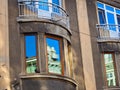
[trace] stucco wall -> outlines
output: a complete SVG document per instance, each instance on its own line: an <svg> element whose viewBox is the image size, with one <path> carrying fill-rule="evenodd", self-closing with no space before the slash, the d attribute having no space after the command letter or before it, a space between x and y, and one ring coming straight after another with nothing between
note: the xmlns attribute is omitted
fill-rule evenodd
<svg viewBox="0 0 120 90"><path fill-rule="evenodd" d="M1 0L0 3L0 83L1 81L0 86L0 90L1 90L5 89L10 90L9 85L9 40L8 36L9 38L8 31L8 0Z"/></svg>
<svg viewBox="0 0 120 90"><path fill-rule="evenodd" d="M89 19L87 18L89 18L87 10L87 1L85 0L76 0L77 2L78 19L79 29L79 31L81 43L80 42L81 46L82 57L83 65L84 77L86 90L96 90L96 86L95 75L94 68L93 59L92 48L91 37L92 39L90 32L89 23Z"/></svg>

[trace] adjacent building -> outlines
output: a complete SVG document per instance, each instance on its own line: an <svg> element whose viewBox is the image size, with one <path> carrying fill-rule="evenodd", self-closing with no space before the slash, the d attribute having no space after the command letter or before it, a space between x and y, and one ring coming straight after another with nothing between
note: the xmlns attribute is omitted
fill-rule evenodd
<svg viewBox="0 0 120 90"><path fill-rule="evenodd" d="M120 0L2 0L0 4L0 90L120 90L120 43Z"/></svg>

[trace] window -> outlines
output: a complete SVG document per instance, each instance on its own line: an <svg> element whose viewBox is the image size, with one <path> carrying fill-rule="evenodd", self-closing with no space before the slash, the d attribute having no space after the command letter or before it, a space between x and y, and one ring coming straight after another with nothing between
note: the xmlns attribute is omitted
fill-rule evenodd
<svg viewBox="0 0 120 90"><path fill-rule="evenodd" d="M113 25L117 25L120 23L118 22L117 21L117 15L120 14L120 9L117 9L117 8L103 3L99 2L97 2L98 13L99 23L100 24ZM115 27L110 27L109 25L109 30L117 31L116 30L118 29Z"/></svg>
<svg viewBox="0 0 120 90"><path fill-rule="evenodd" d="M53 12L57 12L58 14L59 10L59 7L57 6L60 6L60 1L58 0L40 0L39 3L39 9L45 10L51 12L52 11Z"/></svg>
<svg viewBox="0 0 120 90"><path fill-rule="evenodd" d="M72 65L71 61L70 61L72 57L70 44L66 39L64 39L61 37L56 36L52 35L46 35L42 33L38 33L40 34L27 34L23 35L24 39L23 38L24 42L24 49L23 47L24 52L23 53L24 57L23 57L25 61L24 62L23 73L25 70L26 74L45 73L48 74L65 75L64 74L64 67L66 70L65 71L67 71L66 74L67 75L71 75L71 71L72 72L70 68L70 65ZM68 45L69 47L69 48L67 47ZM68 68L66 69L66 66Z"/></svg>
<svg viewBox="0 0 120 90"><path fill-rule="evenodd" d="M26 68L26 72L29 73L36 73L37 71L37 49L36 44L37 46L36 42L37 44L36 40L37 42L36 37L35 35L25 35L25 59L26 63L25 64Z"/></svg>
<svg viewBox="0 0 120 90"><path fill-rule="evenodd" d="M63 64L62 50L62 43L61 38L59 38L47 36L46 39L47 54L48 69L48 72L51 73L59 74L63 74L63 66L62 62Z"/></svg>
<svg viewBox="0 0 120 90"><path fill-rule="evenodd" d="M106 80L106 83L108 87L115 86L117 86L117 82L116 77L117 79L116 74L116 69L115 65L114 54L110 53L105 53L104 56L104 62L105 70L106 78L105 76Z"/></svg>
<svg viewBox="0 0 120 90"><path fill-rule="evenodd" d="M120 33L120 15L117 15L117 19L119 31Z"/></svg>
<svg viewBox="0 0 120 90"><path fill-rule="evenodd" d="M120 9L117 8L113 6L103 3L98 1L97 3L98 13L98 20L99 22L97 23L101 24L99 25L103 27L102 28L100 32L102 32L103 29L104 31L104 33L103 33L105 37L108 37L119 38L120 34L119 33L120 30L118 26L119 26L118 18L117 15L120 15ZM106 36L106 32L108 33ZM110 31L106 31L106 30L108 30Z"/></svg>
<svg viewBox="0 0 120 90"><path fill-rule="evenodd" d="M40 9L44 10L49 11L48 0L40 0L39 3L39 9Z"/></svg>
<svg viewBox="0 0 120 90"><path fill-rule="evenodd" d="M100 24L106 24L105 15L104 10L99 9L98 12L99 20Z"/></svg>

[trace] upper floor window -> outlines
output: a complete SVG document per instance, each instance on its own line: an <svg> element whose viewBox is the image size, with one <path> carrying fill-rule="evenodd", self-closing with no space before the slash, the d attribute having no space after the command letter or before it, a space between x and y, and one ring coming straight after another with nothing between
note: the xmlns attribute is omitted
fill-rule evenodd
<svg viewBox="0 0 120 90"><path fill-rule="evenodd" d="M104 55L104 64L105 76L106 74L105 78L106 80L105 81L107 86L110 87L117 86L118 83L117 82L116 67L115 60L114 61L115 58L113 53L106 53L102 54Z"/></svg>
<svg viewBox="0 0 120 90"><path fill-rule="evenodd" d="M98 14L99 19L98 17L99 24L113 25L119 25L120 23L119 22L119 18L116 17L119 15L120 15L120 9L117 8L103 3L99 2L97 2ZM110 30L116 31L117 29L114 27L115 28L109 27Z"/></svg>
<svg viewBox="0 0 120 90"><path fill-rule="evenodd" d="M120 36L119 32L120 30L120 19L119 21L120 17L119 19L120 13L120 9L119 9L115 7L101 2L97 2L98 14L98 24L100 24L100 28L101 28L99 33L100 33L102 37L106 37L119 38Z"/></svg>
<svg viewBox="0 0 120 90"><path fill-rule="evenodd" d="M105 14L104 10L98 9L99 20L100 24L106 24L106 21Z"/></svg>

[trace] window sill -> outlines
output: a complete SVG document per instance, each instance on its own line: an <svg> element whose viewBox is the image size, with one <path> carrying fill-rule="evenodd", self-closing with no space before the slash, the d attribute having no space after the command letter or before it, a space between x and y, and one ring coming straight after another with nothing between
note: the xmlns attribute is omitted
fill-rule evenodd
<svg viewBox="0 0 120 90"><path fill-rule="evenodd" d="M107 87L103 89L105 90L120 90L120 87L118 86L114 86L116 87Z"/></svg>

